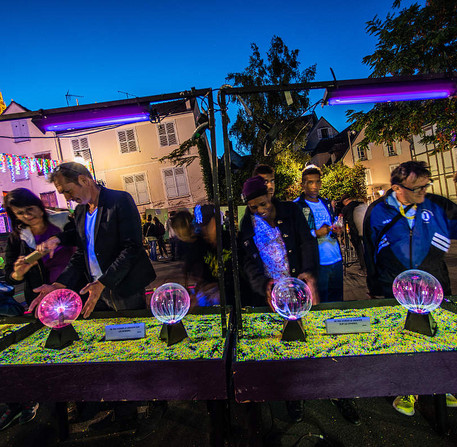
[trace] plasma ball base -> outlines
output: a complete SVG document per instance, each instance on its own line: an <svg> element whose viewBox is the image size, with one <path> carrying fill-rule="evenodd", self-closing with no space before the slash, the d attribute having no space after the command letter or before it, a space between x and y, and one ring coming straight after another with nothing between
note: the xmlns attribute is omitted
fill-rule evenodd
<svg viewBox="0 0 457 447"><path fill-rule="evenodd" d="M412 312L408 312L405 323L405 329L414 332L424 335L432 337L436 334L438 327L436 322L432 317L431 313L425 314L420 314Z"/></svg>
<svg viewBox="0 0 457 447"><path fill-rule="evenodd" d="M80 339L78 334L72 325L68 325L64 327L57 329L51 329L50 333L45 343L45 348L49 349L60 350L65 348L71 345L75 341Z"/></svg>
<svg viewBox="0 0 457 447"><path fill-rule="evenodd" d="M171 346L175 344L180 342L186 338L188 338L188 335L181 320L179 322L171 324L164 323L161 330L160 335L160 339L167 342L167 346Z"/></svg>
<svg viewBox="0 0 457 447"><path fill-rule="evenodd" d="M281 340L284 341L306 341L307 335L303 327L302 320L298 319L299 320L285 320L284 323Z"/></svg>

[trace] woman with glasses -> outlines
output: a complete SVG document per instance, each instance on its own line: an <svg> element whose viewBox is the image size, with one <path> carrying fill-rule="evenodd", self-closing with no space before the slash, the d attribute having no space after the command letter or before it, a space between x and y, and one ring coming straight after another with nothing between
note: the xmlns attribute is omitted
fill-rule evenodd
<svg viewBox="0 0 457 447"><path fill-rule="evenodd" d="M4 201L4 207L11 221L13 230L8 239L5 257L5 278L8 283L14 285L24 283L24 297L28 306L37 295L33 289L47 283L55 281L67 265L74 251L74 247L58 247L54 252L53 256L45 255L40 259L30 263L25 260L26 256L33 252L38 245L55 235L62 232L62 229L50 222L49 217L43 204L37 196L26 188L17 188L6 195Z"/></svg>
<svg viewBox="0 0 457 447"><path fill-rule="evenodd" d="M51 223L42 201L34 194L26 188L18 188L9 192L4 198L4 207L11 221L13 230L8 239L5 257L5 281L12 285L24 283L24 297L28 306L37 295L33 291L33 289L56 279L67 265L74 251L73 247L58 247L52 258L48 255L32 262L27 262L26 256L33 252L38 245L56 234L61 233L62 229ZM35 401L27 403L8 403L0 417L0 430L5 429L16 421L21 425L34 419L39 405Z"/></svg>

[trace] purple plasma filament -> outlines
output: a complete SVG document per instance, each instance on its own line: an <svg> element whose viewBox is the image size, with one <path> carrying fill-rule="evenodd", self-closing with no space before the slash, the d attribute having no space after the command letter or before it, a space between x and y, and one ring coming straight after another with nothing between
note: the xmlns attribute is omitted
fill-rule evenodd
<svg viewBox="0 0 457 447"><path fill-rule="evenodd" d="M438 280L429 273L419 270L408 270L398 275L393 284L393 293L398 302L410 311L416 313L423 314L427 314L439 307L443 298L443 292L442 287Z"/></svg>
<svg viewBox="0 0 457 447"><path fill-rule="evenodd" d="M64 327L72 323L80 314L82 307L82 301L78 294L68 289L57 289L44 297L38 308L38 316L41 322L45 325L52 328L57 329Z"/></svg>
<svg viewBox="0 0 457 447"><path fill-rule="evenodd" d="M329 91L328 96L328 104L332 105L345 104L370 103L419 100L434 99L443 99L455 94L457 87L456 83L451 80L432 80L420 82L416 81L411 83L403 82L388 84L377 84L358 86L345 86Z"/></svg>

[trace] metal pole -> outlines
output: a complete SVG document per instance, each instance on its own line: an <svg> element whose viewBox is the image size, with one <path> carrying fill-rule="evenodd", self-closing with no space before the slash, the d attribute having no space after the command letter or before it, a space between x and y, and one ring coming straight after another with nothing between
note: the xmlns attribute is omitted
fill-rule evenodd
<svg viewBox="0 0 457 447"><path fill-rule="evenodd" d="M228 133L228 119L226 103L226 94L224 90L221 90L220 105L222 116L222 121L224 144L224 162L226 182L227 197L229 216L229 224L231 241L234 286L235 304L235 308L238 332L239 337L242 337L242 333L241 300L240 293L239 272L238 257L234 219L233 190L232 192L231 169L230 144Z"/></svg>
<svg viewBox="0 0 457 447"><path fill-rule="evenodd" d="M217 254L218 276L221 310L221 318L222 334L225 338L227 330L226 303L226 294L224 278L223 248L222 243L222 225L220 217L220 205L219 188L218 167L218 163L216 143L216 135L213 94L212 90L209 90L208 99L208 114L211 145L212 174L213 194L215 209L216 228L217 248Z"/></svg>

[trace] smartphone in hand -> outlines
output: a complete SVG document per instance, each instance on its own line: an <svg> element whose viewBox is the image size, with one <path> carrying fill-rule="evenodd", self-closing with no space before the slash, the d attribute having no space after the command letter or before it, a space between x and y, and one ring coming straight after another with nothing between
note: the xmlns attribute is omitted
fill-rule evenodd
<svg viewBox="0 0 457 447"><path fill-rule="evenodd" d="M35 250L24 258L24 261L29 264L31 264L40 259L48 253L46 252L41 252L37 250Z"/></svg>

